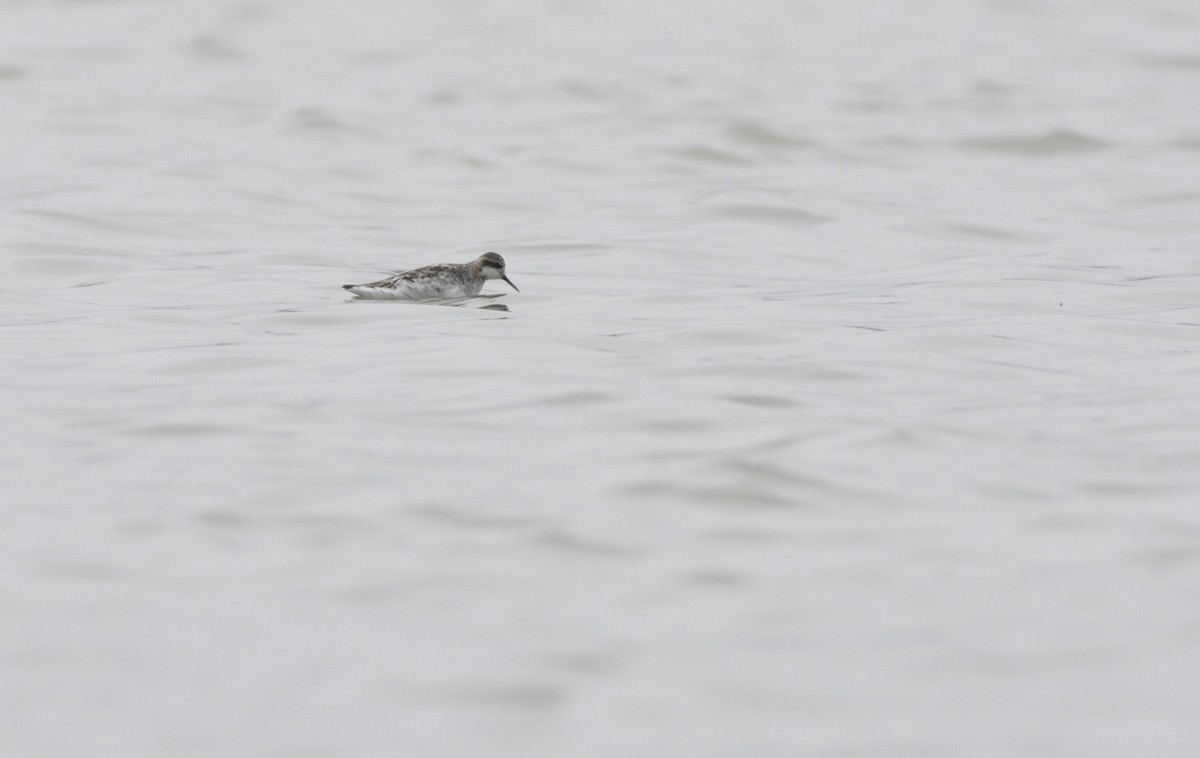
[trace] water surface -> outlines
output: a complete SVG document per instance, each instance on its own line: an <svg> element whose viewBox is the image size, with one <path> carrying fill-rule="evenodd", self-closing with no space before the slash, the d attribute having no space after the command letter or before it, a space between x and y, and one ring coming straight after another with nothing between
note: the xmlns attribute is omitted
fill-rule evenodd
<svg viewBox="0 0 1200 758"><path fill-rule="evenodd" d="M3 223L0 229L0 555L0 728L13 756L165 756L623 755L770 756L1192 755L1200 697L1199 312L1200 127L1195 120L1200 12L1186 2L690 2L180 2L0 3ZM469 261L487 249L502 253L522 290L487 302L509 310L352 301L339 285L426 263Z"/></svg>

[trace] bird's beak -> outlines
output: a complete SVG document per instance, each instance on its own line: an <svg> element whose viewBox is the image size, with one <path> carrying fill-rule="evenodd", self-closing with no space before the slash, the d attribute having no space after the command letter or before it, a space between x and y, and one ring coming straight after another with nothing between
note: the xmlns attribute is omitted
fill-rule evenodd
<svg viewBox="0 0 1200 758"><path fill-rule="evenodd" d="M511 282L505 274L500 277L507 283L515 290L519 292L519 288L515 287L517 286Z"/></svg>

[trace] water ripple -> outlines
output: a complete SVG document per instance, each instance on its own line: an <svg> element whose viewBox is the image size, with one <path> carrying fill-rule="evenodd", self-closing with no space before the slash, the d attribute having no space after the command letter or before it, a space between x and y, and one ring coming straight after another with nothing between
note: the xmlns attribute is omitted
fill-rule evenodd
<svg viewBox="0 0 1200 758"><path fill-rule="evenodd" d="M999 135L962 140L954 144L968 149L1035 157L1092 153L1111 148L1112 144L1106 141L1080 132L1063 129L1056 129L1042 133L1026 134Z"/></svg>

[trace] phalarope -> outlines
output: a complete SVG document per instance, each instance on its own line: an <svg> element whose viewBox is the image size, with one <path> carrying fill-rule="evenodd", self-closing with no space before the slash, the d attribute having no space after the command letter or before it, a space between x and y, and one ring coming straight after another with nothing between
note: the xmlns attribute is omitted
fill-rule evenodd
<svg viewBox="0 0 1200 758"><path fill-rule="evenodd" d="M493 252L487 252L472 262L464 264L436 264L402 272L382 280L365 284L347 284L342 287L361 298L419 300L464 297L473 297L479 294L485 282L490 279L501 279L520 292L518 288L505 276L505 262L501 256Z"/></svg>

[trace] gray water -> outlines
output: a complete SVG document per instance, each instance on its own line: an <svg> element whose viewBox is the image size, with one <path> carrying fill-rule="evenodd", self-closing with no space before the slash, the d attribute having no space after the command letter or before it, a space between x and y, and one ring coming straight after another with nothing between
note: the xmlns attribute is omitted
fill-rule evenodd
<svg viewBox="0 0 1200 758"><path fill-rule="evenodd" d="M1200 7L1187 0L887 2L517 0L513 2L0 1L0 567L0 753L15 757L268 756L1194 756L1200 741L1200 308ZM468 261L488 249L502 253L521 292L458 306L352 301L339 286L428 263Z"/></svg>

